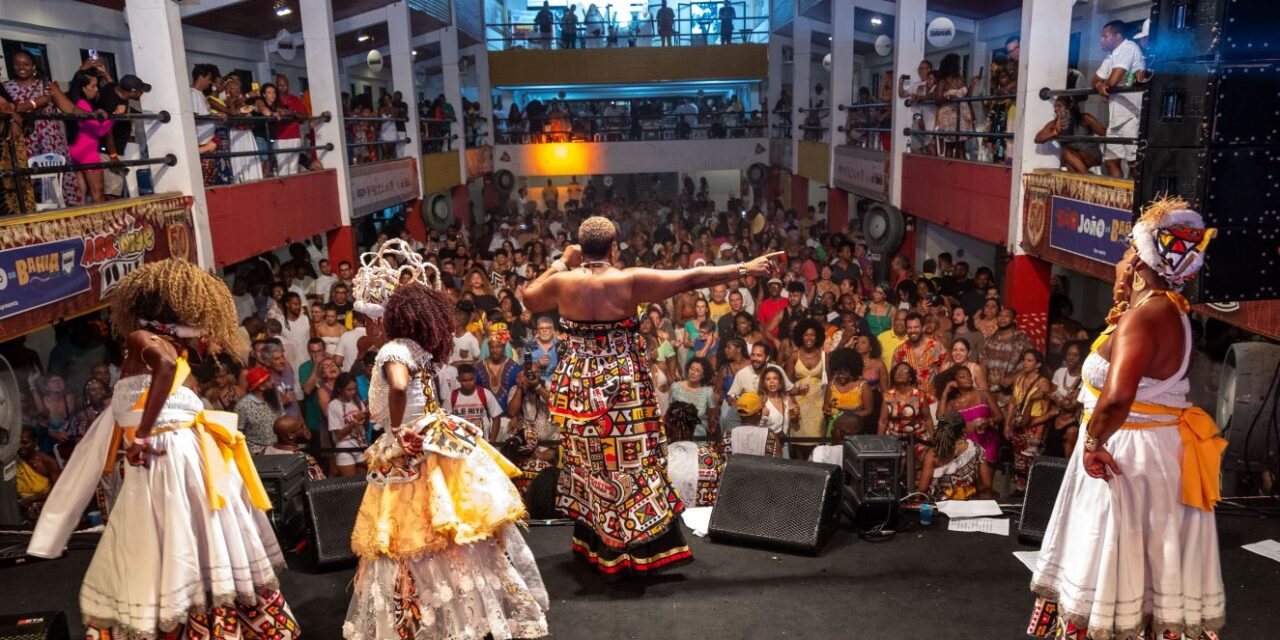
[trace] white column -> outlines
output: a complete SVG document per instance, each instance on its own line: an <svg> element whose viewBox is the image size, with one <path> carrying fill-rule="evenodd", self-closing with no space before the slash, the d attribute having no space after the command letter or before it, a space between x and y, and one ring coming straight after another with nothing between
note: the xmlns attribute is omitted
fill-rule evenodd
<svg viewBox="0 0 1280 640"><path fill-rule="evenodd" d="M178 159L175 166L154 165L151 169L155 192L178 192L192 196L192 210L197 264L204 268L214 268L214 257L207 204L200 163L189 80L190 73L185 54L180 7L169 0L131 0L125 9L131 35L131 47L135 64L134 73L152 85L152 90L141 97L143 111L156 112L166 109L171 115L171 122L148 121L145 128L147 145L151 159L173 154Z"/></svg>
<svg viewBox="0 0 1280 640"><path fill-rule="evenodd" d="M255 65L255 79L260 85L270 82L274 82L272 71L272 63L270 46L271 40L264 40L262 43L262 60ZM244 91L248 91L251 87L244 87Z"/></svg>
<svg viewBox="0 0 1280 640"><path fill-rule="evenodd" d="M772 125L776 122L779 116L775 116L771 110L781 97L785 76L783 57L783 46L788 43L786 38L771 33L768 42L768 66L767 91L765 103L762 107L766 120L770 126L766 133L770 137L774 136ZM751 107L746 107L748 111Z"/></svg>
<svg viewBox="0 0 1280 640"><path fill-rule="evenodd" d="M914 72L925 53L925 39L927 23L926 0L898 0L895 20L894 57L894 85L903 74L912 75L912 84L917 80ZM913 125L912 111L894 91L891 126L890 177L890 204L900 208L902 199L902 176L903 158L911 138L903 135L902 130Z"/></svg>
<svg viewBox="0 0 1280 640"><path fill-rule="evenodd" d="M455 120L450 132L458 138L447 142L449 148L455 150L463 149L465 141L461 95L458 36L456 27L450 26L441 29L441 47L442 75L446 102L454 108ZM466 181L465 153L458 153L461 174L464 182Z"/></svg>
<svg viewBox="0 0 1280 640"><path fill-rule="evenodd" d="M422 148L419 121L419 112L417 108L411 26L411 11L407 2L402 0L387 7L387 24L389 29L391 68L393 79L393 91L400 91L408 105L408 121L405 126L408 137L406 148L406 157L420 157ZM422 174L421 169L417 172L420 194L425 192Z"/></svg>
<svg viewBox="0 0 1280 640"><path fill-rule="evenodd" d="M792 126L791 165L793 173L799 169L799 148L805 132L801 129L808 112L801 110L809 108L812 90L810 75L812 47L812 21L797 14L793 22L792 107Z"/></svg>
<svg viewBox="0 0 1280 640"><path fill-rule="evenodd" d="M315 145L333 144L334 149L328 152L320 151L317 155L324 168L336 170L336 175L342 225L351 225L350 173L347 161L347 153L341 104L341 86L339 82L338 63L330 0L300 0L300 7L305 56L313 113L317 115L327 111L333 116L330 122L314 121Z"/></svg>
<svg viewBox="0 0 1280 640"><path fill-rule="evenodd" d="M1009 242L1015 254L1021 254L1023 190L1022 175L1036 168L1054 168L1060 165L1058 149L1052 144L1037 145L1034 141L1035 132L1054 117L1052 101L1040 100L1039 91L1044 87L1061 88L1065 82L1068 66L1067 54L1070 37L1069 31L1060 27L1071 23L1072 4L1053 0L1025 0L1022 12L1021 44L1015 120L1009 128L1016 136L1009 142L1012 164L1011 197L1009 216Z"/></svg>
<svg viewBox="0 0 1280 640"><path fill-rule="evenodd" d="M492 90L489 71L488 47L486 43L482 43L473 47L475 58L475 71L477 79L477 90L480 115L484 123L482 128L488 134L483 140L484 144L489 145L495 144L495 138L497 130L493 112Z"/></svg>
<svg viewBox="0 0 1280 640"><path fill-rule="evenodd" d="M829 154L828 185L833 184L833 169L836 155L835 148L844 144L847 134L838 130L847 120L847 112L839 110L839 106L852 104L854 100L854 73L855 3L851 1L833 3L831 19L832 33L832 53L831 76L828 102L831 108L829 115L830 130L829 135L830 147Z"/></svg>

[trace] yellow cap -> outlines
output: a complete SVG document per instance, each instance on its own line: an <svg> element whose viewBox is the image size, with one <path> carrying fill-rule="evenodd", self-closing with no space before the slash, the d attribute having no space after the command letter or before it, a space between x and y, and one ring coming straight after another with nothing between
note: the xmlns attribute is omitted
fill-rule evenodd
<svg viewBox="0 0 1280 640"><path fill-rule="evenodd" d="M740 416L749 416L761 413L763 402L758 393L749 391L740 395L736 402L736 407L737 411Z"/></svg>

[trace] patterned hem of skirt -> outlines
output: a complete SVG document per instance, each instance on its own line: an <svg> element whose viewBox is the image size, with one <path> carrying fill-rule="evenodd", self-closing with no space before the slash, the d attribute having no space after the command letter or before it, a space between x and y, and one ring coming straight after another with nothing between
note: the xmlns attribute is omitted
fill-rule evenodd
<svg viewBox="0 0 1280 640"><path fill-rule="evenodd" d="M1122 629L1094 627L1090 625L1088 614L1081 614L1061 609L1056 590L1043 585L1032 584L1031 590L1038 598L1033 612L1031 623L1027 631L1027 636L1088 640L1157 640L1164 634L1172 634L1176 637L1194 640L1206 638L1217 640L1217 635L1225 624L1225 615L1203 620L1195 625L1188 625L1183 621L1158 620L1152 614L1145 614L1137 626ZM1068 628L1063 634L1047 627L1054 626L1041 619L1046 604L1052 604L1055 610L1050 614ZM1055 634L1050 637L1046 632Z"/></svg>
<svg viewBox="0 0 1280 640"><path fill-rule="evenodd" d="M160 619L154 629L140 629L129 625L121 624L117 619L86 615L82 617L82 623L87 628L111 630L111 640L157 640L188 623L192 616L202 616L217 608L235 606L251 606L257 604L263 597L279 594L280 590L278 577L267 582L256 586L252 594L234 592L208 595L205 602L188 607L185 612Z"/></svg>
<svg viewBox="0 0 1280 640"><path fill-rule="evenodd" d="M579 524L575 526L572 541L572 552L576 558L592 566L608 580L613 580L636 576L652 575L689 564L694 560L691 549L685 544L682 533L676 527L672 527L649 543L631 547L625 550L617 550L607 547L593 548L592 540L599 540L591 529Z"/></svg>
<svg viewBox="0 0 1280 640"><path fill-rule="evenodd" d="M513 638L519 638L523 640L543 638L549 634L545 624L530 623L514 624L510 628ZM457 635L424 637L420 640L486 640L493 637L492 632L487 628L474 630L474 633ZM385 638L361 633L352 622L344 622L342 631L344 640L386 640ZM418 635L407 637L407 640L419 640ZM423 633L431 631L424 629Z"/></svg>

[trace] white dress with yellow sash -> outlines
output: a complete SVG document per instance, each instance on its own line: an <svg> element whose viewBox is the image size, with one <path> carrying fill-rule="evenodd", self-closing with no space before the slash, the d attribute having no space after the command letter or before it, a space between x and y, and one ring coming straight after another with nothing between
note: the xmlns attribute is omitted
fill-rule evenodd
<svg viewBox="0 0 1280 640"><path fill-rule="evenodd" d="M1189 506L1184 469L1194 475L1183 455L1195 455L1183 442L1193 437L1186 427L1186 416L1207 419L1185 399L1190 385L1186 376L1192 345L1189 322L1183 314L1186 353L1178 373L1166 380L1141 378L1134 408L1124 426L1105 443L1122 473L1107 481L1087 476L1082 466L1083 446L1076 447L1065 476L1032 578L1032 591L1057 605L1059 618L1099 640L1156 637L1165 630L1195 638L1204 630L1216 631L1224 624L1225 604L1212 499L1201 501L1201 507ZM1079 394L1087 416L1097 404L1096 390L1104 384L1110 364L1095 352L1087 357L1082 372L1088 387ZM1219 440L1206 434L1200 439L1212 449ZM1216 480L1213 476L1205 490L1216 494Z"/></svg>
<svg viewBox="0 0 1280 640"><path fill-rule="evenodd" d="M119 636L153 638L188 622L188 615L235 604L253 604L262 590L278 590L275 569L285 562L264 510L260 483L254 471L247 489L240 467L248 458L232 414L205 411L198 395L180 383L189 370L183 362L175 385L156 420L151 437L152 447L165 453L150 458L148 466L128 467L107 525L81 586L80 604L85 626L114 629ZM139 425L150 374L122 378L116 386L110 410L102 414L73 456L67 466L68 483L59 483L49 501L56 506L38 525L29 550L36 556L57 557L65 547L67 538L121 436Z"/></svg>

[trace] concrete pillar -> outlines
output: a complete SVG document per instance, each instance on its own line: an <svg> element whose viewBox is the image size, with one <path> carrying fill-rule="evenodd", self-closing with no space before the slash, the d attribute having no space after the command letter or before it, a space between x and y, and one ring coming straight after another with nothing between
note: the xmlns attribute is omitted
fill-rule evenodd
<svg viewBox="0 0 1280 640"><path fill-rule="evenodd" d="M399 91L403 94L405 102L410 105L406 127L408 139L405 149L405 157L420 157L422 148L419 121L419 113L416 103L416 89L414 77L410 7L407 2L403 0L387 6L387 22L389 33L391 56L391 68L393 79L393 91ZM419 193L425 193L422 170L416 172L419 183Z"/></svg>
<svg viewBox="0 0 1280 640"><path fill-rule="evenodd" d="M915 76L914 70L924 57L927 22L926 0L898 0L895 21L894 54L894 82L904 74ZM890 181L889 200L893 206L900 207L902 199L902 178L903 156L906 152L910 138L902 134L902 130L912 125L912 109L894 95L891 124Z"/></svg>
<svg viewBox="0 0 1280 640"><path fill-rule="evenodd" d="M848 105L854 103L854 70L855 6L854 2L832 2L832 61L828 103L831 108L829 115L829 152L828 185L832 184L837 146L844 145L847 135L838 130L847 120L847 113L839 109L839 105Z"/></svg>
<svg viewBox="0 0 1280 640"><path fill-rule="evenodd" d="M458 33L456 27L451 26L441 29L441 51L442 71L445 99L454 109L455 119L450 132L458 138L449 142L448 148L456 150L463 149L465 144L459 61ZM461 174L464 184L467 179L465 159L465 153L458 153Z"/></svg>
<svg viewBox="0 0 1280 640"><path fill-rule="evenodd" d="M804 212L809 205L809 180L802 176L795 174L791 174L791 208L795 210L798 214Z"/></svg>
<svg viewBox="0 0 1280 640"><path fill-rule="evenodd" d="M777 116L773 115L771 110L781 97L784 81L783 47L786 39L771 33L768 42L768 72L765 101L762 106L766 119L770 126L766 134L770 137L774 137L772 126L776 121Z"/></svg>
<svg viewBox="0 0 1280 640"><path fill-rule="evenodd" d="M171 115L170 123L149 120L144 128L150 157L157 158L171 153L178 159L175 166L154 165L151 169L155 192L177 192L191 196L196 264L211 270L215 265L208 210L199 156L190 84L190 70L186 58L180 7L169 0L132 0L125 9L131 35L131 47L135 64L134 73L152 85L152 90L141 97L143 111L156 112L166 109Z"/></svg>
<svg viewBox="0 0 1280 640"><path fill-rule="evenodd" d="M480 140L481 145L495 145L496 126L493 110L493 94L490 80L488 50L485 43L473 47L475 59L475 71L477 79L477 91L480 115L483 123L482 130L487 132L487 136Z"/></svg>
<svg viewBox="0 0 1280 640"><path fill-rule="evenodd" d="M330 0L300 0L300 8L305 57L313 114L318 115L327 111L333 116L330 122L320 120L312 121L316 145L333 144L333 151L316 153L320 163L327 169L335 169L342 225L350 226L352 218L352 205L350 195L350 175L347 159L346 139L341 104L341 86L339 82L338 63Z"/></svg>
<svg viewBox="0 0 1280 640"><path fill-rule="evenodd" d="M262 42L262 57L261 61L255 64L255 80L261 84L269 82L273 82L272 63L270 47L271 40L266 40ZM246 86L243 90L247 91L251 88Z"/></svg>
<svg viewBox="0 0 1280 640"><path fill-rule="evenodd" d="M1021 45L1015 121L1010 128L1016 135L1009 145L1012 163L1011 193L1008 242L1013 257L1006 275L1006 302L1019 311L1019 326L1042 346L1047 332L1047 316L1049 297L1049 264L1026 254L1021 247L1024 229L1022 219L1024 191L1021 176L1035 168L1053 168L1059 165L1058 151L1052 144L1038 145L1034 142L1034 132L1053 117L1052 102L1039 99L1038 93L1043 86L1062 87L1066 79L1070 33L1060 25L1071 24L1072 4L1050 0L1025 0L1022 11Z"/></svg>
<svg viewBox="0 0 1280 640"><path fill-rule="evenodd" d="M834 233L841 232L847 229L849 221L849 193L833 186L828 191L828 231Z"/></svg>
<svg viewBox="0 0 1280 640"><path fill-rule="evenodd" d="M791 167L793 171L798 169L799 147L805 133L802 128L807 112L801 109L809 109L812 91L810 74L812 46L812 21L798 15L793 20L792 105L792 128Z"/></svg>

